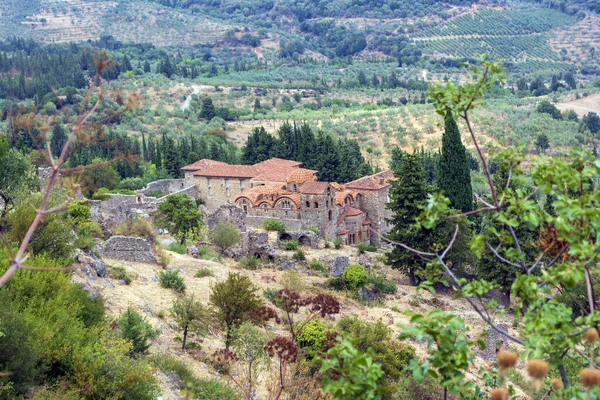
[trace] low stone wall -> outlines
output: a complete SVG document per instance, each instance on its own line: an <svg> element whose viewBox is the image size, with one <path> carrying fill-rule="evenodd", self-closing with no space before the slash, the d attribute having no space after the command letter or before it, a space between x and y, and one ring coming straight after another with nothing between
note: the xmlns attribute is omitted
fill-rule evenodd
<svg viewBox="0 0 600 400"><path fill-rule="evenodd" d="M302 245L308 245L313 248L317 249L319 245L319 236L314 233L310 231L299 231L287 232L279 235L279 240L294 240L298 241Z"/></svg>
<svg viewBox="0 0 600 400"><path fill-rule="evenodd" d="M302 221L295 219L279 219L285 224L286 230L291 232L296 231L303 231ZM246 224L247 228L255 228L262 229L263 221L267 218L258 216L251 216L247 215L246 218Z"/></svg>
<svg viewBox="0 0 600 400"><path fill-rule="evenodd" d="M210 214L205 216L205 220L208 227L212 229L216 224L223 222L230 223L237 227L240 232L246 232L246 223L247 215L240 208L233 204L224 204L216 210Z"/></svg>
<svg viewBox="0 0 600 400"><path fill-rule="evenodd" d="M192 198L192 199L196 199L197 197L197 191L196 186L190 186L172 193L170 193L167 195L157 199L156 203L160 203L166 200L169 196L177 194L185 194ZM145 199L152 199L152 197L148 197Z"/></svg>
<svg viewBox="0 0 600 400"><path fill-rule="evenodd" d="M148 185L144 188L136 191L145 195L153 191L159 190L165 194L171 194L180 191L186 187L185 179L164 179L148 183Z"/></svg>
<svg viewBox="0 0 600 400"><path fill-rule="evenodd" d="M105 257L128 261L148 263L156 263L156 259L152 252L152 244L147 240L142 238L123 236L111 236L106 242L101 245L98 245L98 252Z"/></svg>

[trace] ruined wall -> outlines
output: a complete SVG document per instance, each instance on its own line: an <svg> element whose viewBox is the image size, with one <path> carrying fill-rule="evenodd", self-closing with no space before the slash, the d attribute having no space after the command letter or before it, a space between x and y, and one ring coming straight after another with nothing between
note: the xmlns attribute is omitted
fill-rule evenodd
<svg viewBox="0 0 600 400"><path fill-rule="evenodd" d="M105 257L128 261L147 263L156 263L156 259L152 252L152 244L147 240L142 238L122 236L112 236L104 243L97 246L98 252Z"/></svg>
<svg viewBox="0 0 600 400"><path fill-rule="evenodd" d="M137 192L142 193L145 195L150 192L159 190L165 194L171 194L179 191L191 185L186 185L185 179L164 179L148 183L146 187L137 191Z"/></svg>
<svg viewBox="0 0 600 400"><path fill-rule="evenodd" d="M337 226L337 219L339 215L339 210L335 202L335 192L332 191L330 194L301 194L301 208L302 206L301 218L303 229L307 229L312 226L319 228L321 236L326 237L335 237L335 233Z"/></svg>
<svg viewBox="0 0 600 400"><path fill-rule="evenodd" d="M206 223L209 228L212 228L219 223L223 222L230 223L236 226L240 232L246 232L246 215L241 209L236 206L232 204L223 205L212 213L206 216L205 219Z"/></svg>
<svg viewBox="0 0 600 400"><path fill-rule="evenodd" d="M278 218L286 225L286 231L299 231L303 230L302 222L298 219L290 219ZM262 229L262 225L265 217L260 216L256 216L246 215L246 224L247 228L255 228Z"/></svg>

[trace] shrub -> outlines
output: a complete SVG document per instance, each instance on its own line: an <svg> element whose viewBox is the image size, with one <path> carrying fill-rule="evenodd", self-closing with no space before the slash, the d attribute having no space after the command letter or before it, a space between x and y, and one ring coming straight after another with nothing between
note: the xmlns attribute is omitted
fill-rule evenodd
<svg viewBox="0 0 600 400"><path fill-rule="evenodd" d="M174 373L178 379L180 387L185 388L192 398L203 400L224 399L238 400L240 398L235 389L230 387L215 378L208 381L201 380L195 377L193 372L182 362L173 356L157 355L153 359L155 365L162 371L166 373Z"/></svg>
<svg viewBox="0 0 600 400"><path fill-rule="evenodd" d="M322 344L325 339L325 335L328 330L320 319L313 319L304 325L301 331L297 334L296 339L297 344L301 347L309 347L314 350L318 350L321 348Z"/></svg>
<svg viewBox="0 0 600 400"><path fill-rule="evenodd" d="M214 272L212 269L208 268L202 268L198 270L194 276L199 278L206 277L210 277L215 276Z"/></svg>
<svg viewBox="0 0 600 400"><path fill-rule="evenodd" d="M199 258L204 259L211 259L217 257L217 254L210 247L206 246L201 246L199 247L198 248Z"/></svg>
<svg viewBox="0 0 600 400"><path fill-rule="evenodd" d="M309 264L309 268L314 271L321 272L326 272L327 270L327 266L323 263L316 259L312 259Z"/></svg>
<svg viewBox="0 0 600 400"><path fill-rule="evenodd" d="M132 343L132 353L138 353L142 354L146 352L149 347L148 340L155 339L158 335L158 331L153 328L140 314L130 307L118 318L118 324L122 337Z"/></svg>
<svg viewBox="0 0 600 400"><path fill-rule="evenodd" d="M358 264L353 264L348 267L344 272L343 276L347 287L351 290L355 290L365 285L366 281L367 283L368 275L366 269L362 265Z"/></svg>
<svg viewBox="0 0 600 400"><path fill-rule="evenodd" d="M346 282L344 278L345 277L335 277L328 279L326 282L326 287L335 290L339 291L346 290Z"/></svg>
<svg viewBox="0 0 600 400"><path fill-rule="evenodd" d="M181 293L185 292L186 287L182 277L179 272L179 270L165 270L160 272L158 278L160 283L162 287L167 288L171 288Z"/></svg>
<svg viewBox="0 0 600 400"><path fill-rule="evenodd" d="M285 250L289 250L290 251L294 250L294 251L298 249L299 244L298 241L294 240L290 240L285 243Z"/></svg>
<svg viewBox="0 0 600 400"><path fill-rule="evenodd" d="M340 238L338 237L334 239L333 244L336 250L341 248L343 244L343 240Z"/></svg>
<svg viewBox="0 0 600 400"><path fill-rule="evenodd" d="M239 264L242 268L252 270L256 270L260 264L260 259L257 259L259 258L252 256L248 256L250 257L244 257L240 258L238 262Z"/></svg>
<svg viewBox="0 0 600 400"><path fill-rule="evenodd" d="M149 220L140 218L130 218L125 221L119 224L113 228L113 232L117 235L131 236L144 238L148 240L152 243L155 241L155 232L151 222Z"/></svg>
<svg viewBox="0 0 600 400"><path fill-rule="evenodd" d="M296 270L291 269L284 272L280 278L279 283L285 288L299 293L306 287L301 276Z"/></svg>
<svg viewBox="0 0 600 400"><path fill-rule="evenodd" d="M131 283L132 279L127 273L124 267L120 266L118 267L112 267L108 268L108 276L113 279L119 280L123 280L127 286Z"/></svg>
<svg viewBox="0 0 600 400"><path fill-rule="evenodd" d="M277 290L272 288L268 288L263 290L263 294L267 300L274 304L275 305L279 308L281 308L281 301L278 297L277 294Z"/></svg>
<svg viewBox="0 0 600 400"><path fill-rule="evenodd" d="M388 280L385 274L380 274L378 275L374 274L370 274L367 279L367 283L374 285L378 289L380 293L385 294L394 294L397 290L397 286L395 282Z"/></svg>
<svg viewBox="0 0 600 400"><path fill-rule="evenodd" d="M222 254L229 248L239 243L241 239L241 235L239 231L236 226L230 223L219 223L210 231L210 239L213 244L220 249L220 253Z"/></svg>
<svg viewBox="0 0 600 400"><path fill-rule="evenodd" d="M369 245L363 242L362 242L358 244L357 247L358 254L363 254L368 251L369 252L374 252L378 249L376 248L378 247Z"/></svg>
<svg viewBox="0 0 600 400"><path fill-rule="evenodd" d="M95 191L92 197L92 199L97 200L106 200L110 198L110 193L109 189L105 188L100 188L96 191Z"/></svg>
<svg viewBox="0 0 600 400"><path fill-rule="evenodd" d="M284 233L286 229L285 224L281 221L276 219L272 219L268 218L263 221L263 228L267 231L275 231L280 233Z"/></svg>
<svg viewBox="0 0 600 400"><path fill-rule="evenodd" d="M146 194L146 197L151 197L160 198L165 196L166 194L160 190L159 189L155 189L155 190L148 191Z"/></svg>
<svg viewBox="0 0 600 400"><path fill-rule="evenodd" d="M132 177L130 178L126 178L122 180L119 184L119 188L121 189L125 189L135 191L143 188L146 186L145 182L142 178L136 177Z"/></svg>
<svg viewBox="0 0 600 400"><path fill-rule="evenodd" d="M306 258L305 253L302 249L299 249L294 253L293 258L294 260L301 261L305 261Z"/></svg>
<svg viewBox="0 0 600 400"><path fill-rule="evenodd" d="M185 254L186 252L186 246L176 242L173 242L166 247L168 251L169 250L179 254Z"/></svg>
<svg viewBox="0 0 600 400"><path fill-rule="evenodd" d="M313 233L318 236L320 234L320 230L319 228L314 226L310 226L307 230Z"/></svg>

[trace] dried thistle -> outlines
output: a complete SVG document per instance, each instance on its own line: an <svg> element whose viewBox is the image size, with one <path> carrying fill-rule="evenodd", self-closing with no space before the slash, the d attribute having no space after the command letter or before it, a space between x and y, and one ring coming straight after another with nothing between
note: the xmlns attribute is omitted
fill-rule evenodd
<svg viewBox="0 0 600 400"><path fill-rule="evenodd" d="M595 328L591 328L586 331L586 333L585 338L586 342L590 344L596 341L597 340L599 335L598 334L597 330Z"/></svg>
<svg viewBox="0 0 600 400"><path fill-rule="evenodd" d="M561 390L563 387L563 385L560 379L556 378L553 378L551 381L551 385L554 390L557 391Z"/></svg>
<svg viewBox="0 0 600 400"><path fill-rule="evenodd" d="M545 361L536 359L527 362L527 370L530 376L535 379L534 386L534 390L538 392L541 388L543 379L547 375L549 368L549 364Z"/></svg>
<svg viewBox="0 0 600 400"><path fill-rule="evenodd" d="M497 358L500 368L501 369L505 369L512 368L516 365L518 358L518 354L515 352L502 350L497 353Z"/></svg>
<svg viewBox="0 0 600 400"><path fill-rule="evenodd" d="M549 368L549 364L545 361L537 359L528 361L527 366L527 370L530 376L535 379L540 380L544 379L548 372Z"/></svg>
<svg viewBox="0 0 600 400"><path fill-rule="evenodd" d="M269 320L273 319L276 323L280 323L280 319L275 311L271 308L267 306L259 306L250 313L248 317L253 323L262 325L266 324Z"/></svg>
<svg viewBox="0 0 600 400"><path fill-rule="evenodd" d="M297 313L300 307L306 305L305 301L301 298L299 294L291 290L287 289L281 289L276 293L276 297L281 303L283 308L289 313Z"/></svg>
<svg viewBox="0 0 600 400"><path fill-rule="evenodd" d="M509 394L506 388L494 388L490 393L491 400L509 400Z"/></svg>
<svg viewBox="0 0 600 400"><path fill-rule="evenodd" d="M216 350L210 357L209 362L219 373L229 374L232 366L237 360L237 356L231 351L227 349Z"/></svg>
<svg viewBox="0 0 600 400"><path fill-rule="evenodd" d="M585 368L580 371L580 378L581 382L585 387L590 388L596 386L600 384L600 371L592 368Z"/></svg>

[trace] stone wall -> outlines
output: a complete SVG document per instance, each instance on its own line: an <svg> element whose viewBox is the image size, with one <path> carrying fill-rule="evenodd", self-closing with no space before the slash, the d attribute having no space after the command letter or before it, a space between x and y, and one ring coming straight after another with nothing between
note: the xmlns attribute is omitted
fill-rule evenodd
<svg viewBox="0 0 600 400"><path fill-rule="evenodd" d="M320 239L318 235L310 231L295 231L293 232L286 232L279 235L279 240L294 240L298 241L302 245L308 245L315 249L318 248Z"/></svg>
<svg viewBox="0 0 600 400"><path fill-rule="evenodd" d="M179 191L191 185L186 185L185 179L164 179L148 183L146 187L137 191L137 192L142 193L145 195L150 192L159 190L165 194L171 194Z"/></svg>
<svg viewBox="0 0 600 400"><path fill-rule="evenodd" d="M105 242L97 247L100 254L106 257L111 258L128 261L147 263L156 263L156 259L152 252L152 244L147 240L142 238L122 236L112 236Z"/></svg>
<svg viewBox="0 0 600 400"><path fill-rule="evenodd" d="M385 205L388 201L389 190L390 186L377 190L357 190L361 194L360 205L358 208L366 213L366 217L371 223L371 228L380 234L371 234L371 243L375 245L380 245L380 240L379 235L382 235L390 231L391 226L386 222L386 218L390 218L392 215L391 211L386 208Z"/></svg>
<svg viewBox="0 0 600 400"><path fill-rule="evenodd" d="M220 207L212 213L204 217L207 226L212 229L216 224L223 222L230 223L236 226L240 232L246 232L246 214L238 207L232 204L225 204Z"/></svg>
<svg viewBox="0 0 600 400"><path fill-rule="evenodd" d="M233 203L236 196L243 193L246 189L250 188L250 178L241 179L239 178L209 178L202 176L195 176L195 185L198 191L198 196L203 199L206 205L210 209L215 209L226 203Z"/></svg>
<svg viewBox="0 0 600 400"><path fill-rule="evenodd" d="M246 215L246 224L247 228L262 229L265 217L258 216L254 216ZM299 219L283 219L279 219L284 223L286 227L286 231L300 231L304 230L302 223Z"/></svg>

